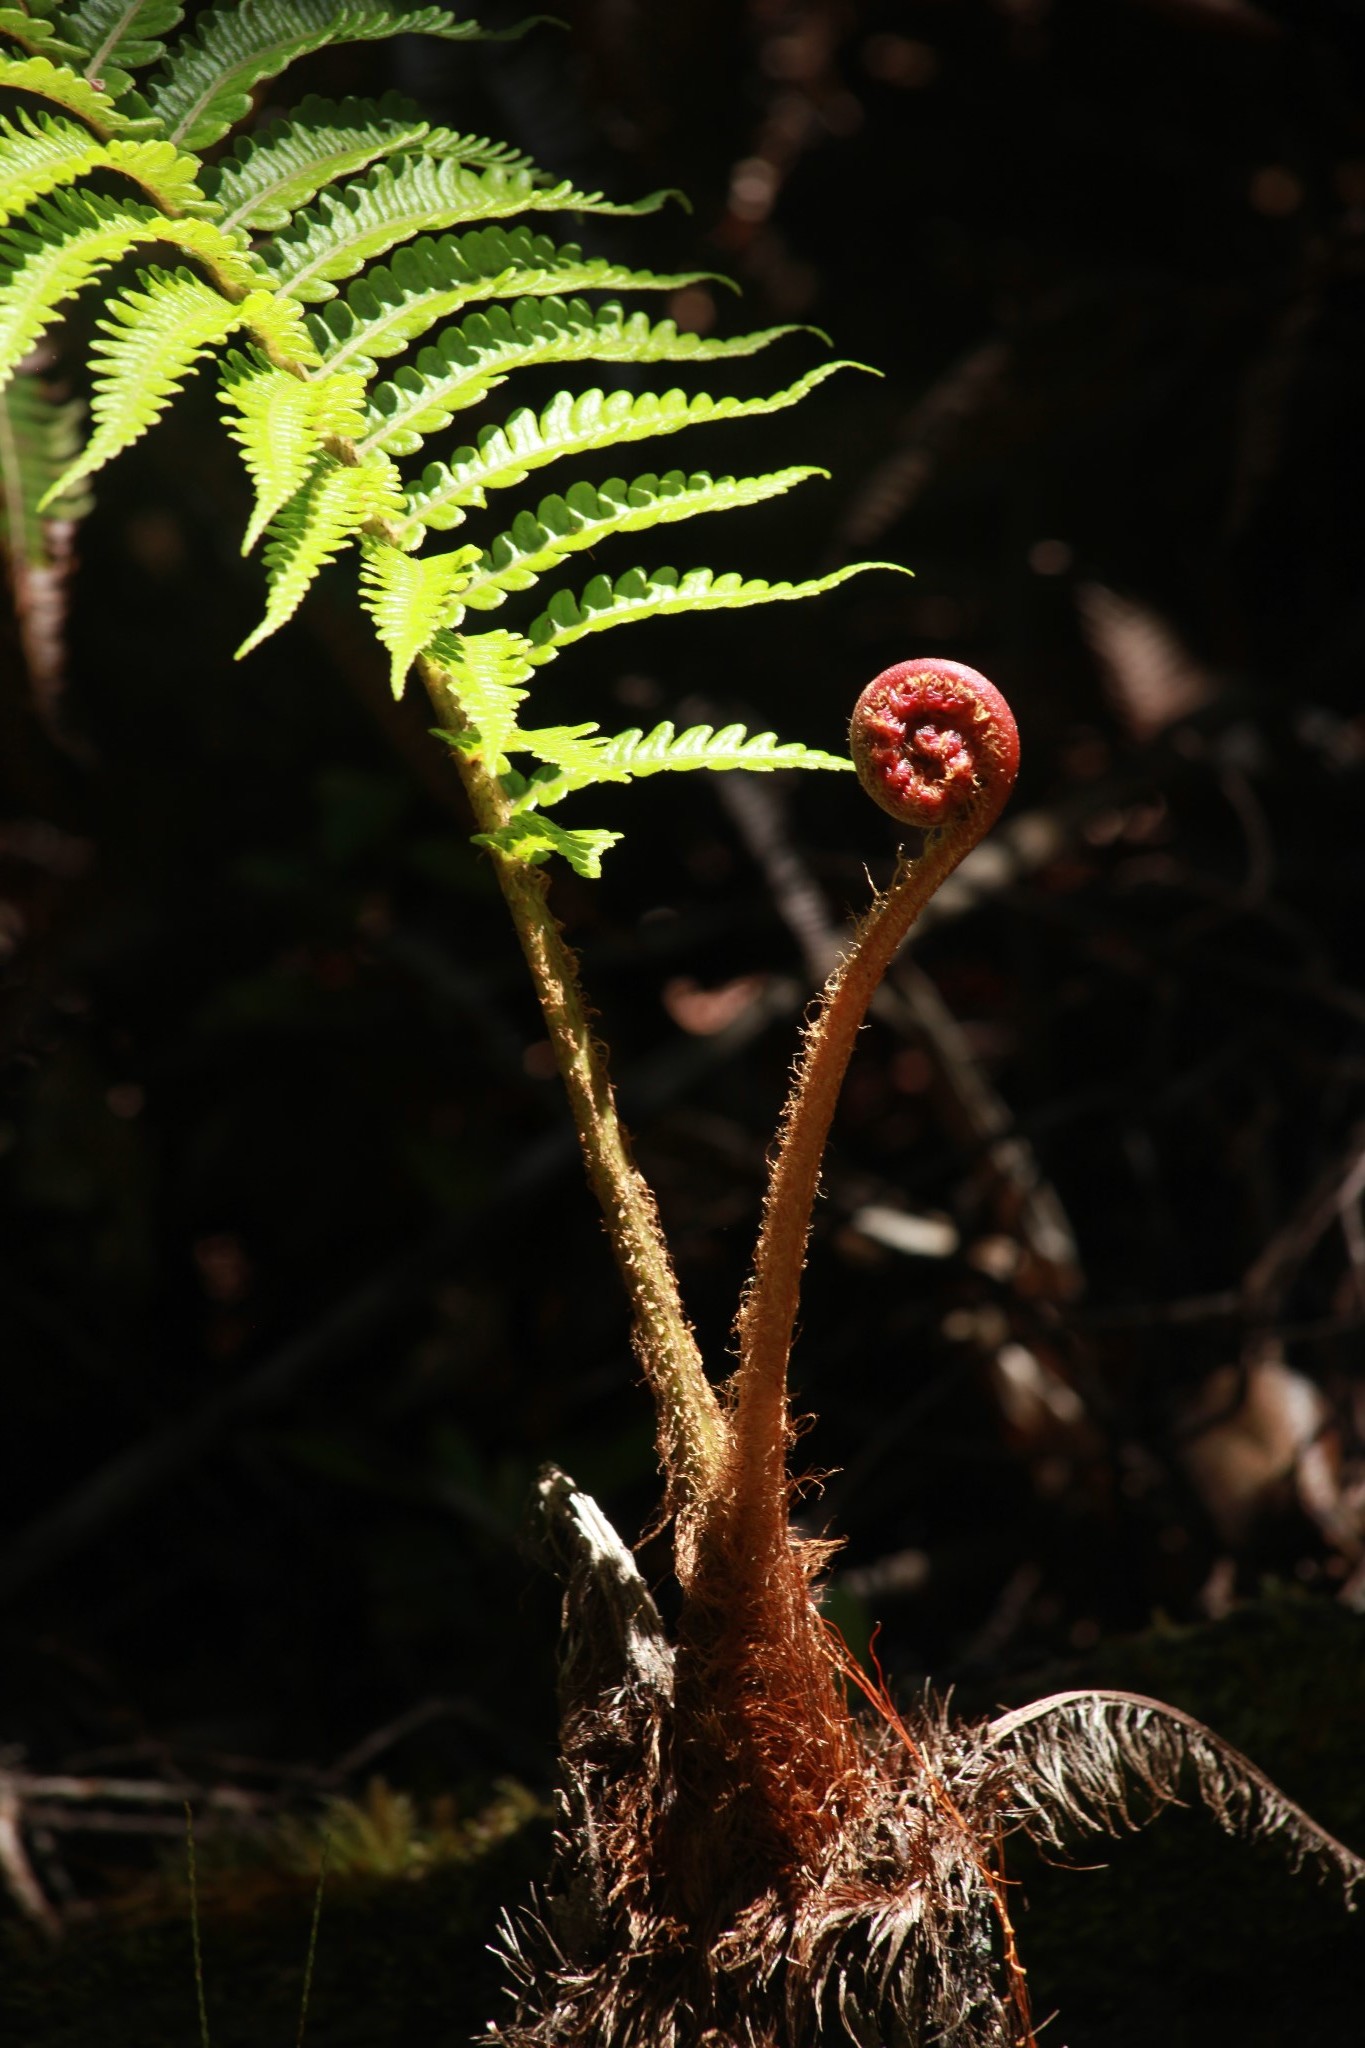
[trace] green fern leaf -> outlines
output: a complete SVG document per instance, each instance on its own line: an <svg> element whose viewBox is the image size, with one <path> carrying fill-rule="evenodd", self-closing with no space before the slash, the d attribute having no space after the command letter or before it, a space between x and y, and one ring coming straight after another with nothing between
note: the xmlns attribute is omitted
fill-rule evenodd
<svg viewBox="0 0 1365 2048"><path fill-rule="evenodd" d="M428 464L418 487L408 490L409 516L404 529L425 526L448 529L464 522L467 508L485 506L488 492L519 485L533 472L560 459L680 431L691 426L771 413L793 406L837 370L861 365L836 362L821 364L786 390L758 398L691 396L677 389L661 394L592 390L579 394L560 392L540 416L525 408L514 411L503 425L484 428L475 447L462 448L450 461Z"/></svg>
<svg viewBox="0 0 1365 2048"><path fill-rule="evenodd" d="M240 659L291 618L316 575L371 521L388 517L401 502L401 491L394 465L381 455L361 464L344 464L324 455L298 495L277 515L266 550L269 592L265 617L237 650Z"/></svg>
<svg viewBox="0 0 1365 2048"><path fill-rule="evenodd" d="M473 546L433 557L417 558L381 541L367 545L361 570L362 598L374 621L380 640L391 655L391 688L396 699L402 696L408 670L416 656L432 641L439 629L457 623L458 598L481 551Z"/></svg>
<svg viewBox="0 0 1365 2048"><path fill-rule="evenodd" d="M595 727L518 731L508 750L529 752L545 765L527 783L517 809L542 808L581 788L605 781L623 782L663 772L745 769L752 772L792 769L852 770L851 760L800 744L780 742L771 731L750 736L740 723L717 730L708 725L697 725L677 735L673 723L665 721L647 734L635 728L610 738L597 735Z"/></svg>
<svg viewBox="0 0 1365 2048"><path fill-rule="evenodd" d="M549 174L541 171L527 153L495 138L480 137L443 128L431 128L423 139L421 147L424 155L454 159L470 167L497 167L511 171L529 170L539 179L549 182Z"/></svg>
<svg viewBox="0 0 1365 2048"><path fill-rule="evenodd" d="M78 293L89 280L139 244L167 242L204 261L215 283L230 296L243 295L257 279L250 257L211 222L190 218L170 219L155 209L87 193L60 193L30 208L22 228L13 228L0 235L0 381L4 381L54 319L63 302Z"/></svg>
<svg viewBox="0 0 1365 2048"><path fill-rule="evenodd" d="M270 291L257 289L248 293L242 303L242 325L271 363L299 374L316 371L321 365L300 308Z"/></svg>
<svg viewBox="0 0 1365 2048"><path fill-rule="evenodd" d="M487 227L462 236L423 237L398 250L389 265L373 267L349 287L345 296L308 315L310 329L325 360L336 366L353 361L372 376L378 359L402 352L414 339L470 302L517 296L540 296L593 289L673 290L711 277L710 273L692 272L665 275L632 270L602 258L586 257L578 245L556 243L522 225L515 228Z"/></svg>
<svg viewBox="0 0 1365 2048"><path fill-rule="evenodd" d="M640 531L703 514L742 508L781 494L803 481L828 473L808 466L794 467L762 477L713 479L704 473L688 476L677 470L662 477L646 475L629 482L614 478L598 487L579 481L564 494L543 498L535 514L520 513L508 531L496 537L466 581L462 602L480 611L498 608L510 593L527 590L569 555L592 547L610 536Z"/></svg>
<svg viewBox="0 0 1365 2048"><path fill-rule="evenodd" d="M242 544L242 554L249 553L268 524L308 481L324 436L352 439L363 419L364 380L354 371L307 379L234 352L225 361L220 399L229 414L229 431L238 442L256 493L256 505Z"/></svg>
<svg viewBox="0 0 1365 2048"><path fill-rule="evenodd" d="M104 139L128 125L111 100L92 84L64 65L59 65L40 55L20 59L3 52L0 56L0 88L31 93L77 115L97 136Z"/></svg>
<svg viewBox="0 0 1365 2048"><path fill-rule="evenodd" d="M23 211L33 200L82 174L105 159L105 145L82 126L57 116L20 112L16 121L0 120L0 223Z"/></svg>
<svg viewBox="0 0 1365 2048"><path fill-rule="evenodd" d="M440 631L428 650L461 721L458 729L441 734L453 746L483 758L496 773L505 769L505 751L516 728L517 708L527 693L524 686L533 673L529 644L522 635L494 629L472 636Z"/></svg>
<svg viewBox="0 0 1365 2048"><path fill-rule="evenodd" d="M81 67L85 76L116 98L133 84L132 73L157 62L165 54L162 39L179 25L185 10L181 0L83 0L63 21L63 31L79 46L85 60Z"/></svg>
<svg viewBox="0 0 1365 2048"><path fill-rule="evenodd" d="M0 6L0 34L9 38L31 55L42 55L63 65L80 60L82 52L51 26L49 9Z"/></svg>
<svg viewBox="0 0 1365 2048"><path fill-rule="evenodd" d="M94 169L111 169L133 180L161 209L174 213L206 209L205 197L196 184L197 163L164 141L98 140L87 128L57 116L20 112L16 123L0 119L0 223L20 213L36 199Z"/></svg>
<svg viewBox="0 0 1365 2048"><path fill-rule="evenodd" d="M177 46L150 95L151 110L173 140L202 151L248 113L254 87L308 53L332 45L420 32L446 41L501 40L523 33L528 21L502 34L484 31L471 21L457 21L442 6L405 7L386 4L386 0L221 0L198 17L192 35Z"/></svg>
<svg viewBox="0 0 1365 2048"><path fill-rule="evenodd" d="M526 630L533 648L532 661L539 665L556 657L562 649L591 633L661 615L745 607L762 603L791 601L820 594L867 570L881 568L909 574L899 564L870 562L848 565L825 576L797 583L769 583L730 572L718 576L705 567L682 572L665 567L650 574L635 568L614 581L598 575L578 597L566 591L557 592L547 608Z"/></svg>
<svg viewBox="0 0 1365 2048"><path fill-rule="evenodd" d="M140 289L131 289L110 301L99 325L102 335L92 346L94 376L91 409L96 428L81 455L53 489L54 493L93 473L147 431L203 356L239 324L243 309L190 272L153 269L139 274Z"/></svg>
<svg viewBox="0 0 1365 2048"><path fill-rule="evenodd" d="M0 393L0 547L13 567L19 563L42 569L50 564L47 530L53 522L73 522L83 517L91 505L88 490L68 489L54 496L54 489L78 448L84 408L79 400L54 400L38 370L21 371Z"/></svg>
<svg viewBox="0 0 1365 2048"><path fill-rule="evenodd" d="M528 168L468 168L454 159L410 156L375 165L365 177L335 194L323 194L317 207L303 212L292 228L261 250L278 289L309 303L333 298L337 281L351 276L410 237L455 225L535 211L573 210L606 214L641 213L657 209L669 195L661 192L629 204L609 203L599 195L582 193L566 181L549 187L536 182L540 174Z"/></svg>
<svg viewBox="0 0 1365 2048"><path fill-rule="evenodd" d="M289 119L272 125L263 136L239 139L232 153L208 173L208 188L223 210L222 223L226 228L245 227L256 233L287 227L301 207L326 187L365 168L375 160L413 146L429 134L429 124L400 95L388 94L379 103L350 98L337 103L313 96L304 99Z"/></svg>
<svg viewBox="0 0 1365 2048"><path fill-rule="evenodd" d="M635 728L602 742L601 763L615 769L624 769L632 778L660 772L699 769L719 770L740 769L753 772L811 768L852 772L854 764L849 758L796 743L779 742L771 731L749 736L744 725L736 724L716 730L706 725L694 726L675 736L673 725L666 720L646 735Z"/></svg>
<svg viewBox="0 0 1365 2048"><path fill-rule="evenodd" d="M551 819L535 813L522 813L494 831L472 835L473 843L489 847L503 854L534 864L541 864L553 854L561 854L582 877L594 879L600 878L602 855L624 836L618 832L597 829L573 830L564 828Z"/></svg>
<svg viewBox="0 0 1365 2048"><path fill-rule="evenodd" d="M507 371L540 363L588 359L637 363L662 360L706 361L755 353L794 329L783 327L723 341L680 331L671 319L652 323L645 313L626 314L614 301L595 309L585 301L550 299L540 302L524 301L474 314L421 352L415 366L405 366L393 380L374 388L369 405L369 429L361 446L401 455L413 452L429 434L447 425L455 412L473 405L504 380Z"/></svg>
<svg viewBox="0 0 1365 2048"><path fill-rule="evenodd" d="M209 203L197 182L199 167L196 158L180 151L165 139L132 140L117 138L108 143L104 159L108 167L121 173L142 187L150 200L171 214L191 212L205 213L210 210Z"/></svg>

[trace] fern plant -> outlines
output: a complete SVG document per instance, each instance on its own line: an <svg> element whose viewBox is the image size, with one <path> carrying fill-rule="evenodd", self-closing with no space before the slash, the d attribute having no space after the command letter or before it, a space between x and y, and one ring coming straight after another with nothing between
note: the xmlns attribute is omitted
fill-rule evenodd
<svg viewBox="0 0 1365 2048"><path fill-rule="evenodd" d="M387 651L396 695L417 663L462 760L485 767L492 806L481 840L526 862L558 854L589 876L618 835L549 815L563 799L598 782L701 767L846 767L832 756L741 732L600 735L596 727L528 726L520 718L534 672L579 638L661 613L731 608L817 594L857 571L779 585L698 568L642 567L545 592L545 583L598 543L765 501L823 473L807 465L747 478L681 471L566 483L499 529L500 497L545 469L641 440L793 406L842 365L825 362L773 395L712 399L704 393L565 390L538 414L523 406L464 440L459 421L522 369L583 363L699 366L768 349L789 329L708 340L600 294L671 291L698 278L628 269L534 227L533 216L652 211L668 194L620 205L552 178L507 145L433 126L399 96L332 103L315 97L220 149L261 85L321 46L415 33L464 42L484 32L438 7L405 7L386 0L244 0L211 6L172 44L184 10L168 0L90 0L67 11L40 1L0 10L0 86L12 107L0 125L0 382L36 401L24 364L82 291L109 276L91 352L90 437L58 474L39 454L5 464L12 560L22 559L34 528L152 425L206 358L215 361L223 410L255 491L243 552L264 543L265 613L242 653L287 623L323 566L347 551L358 560L361 598ZM478 617L534 593L517 630ZM442 547L439 538L483 513L480 539ZM442 459L412 463L440 434ZM130 279L118 268L131 256L146 262Z"/></svg>
<svg viewBox="0 0 1365 2048"><path fill-rule="evenodd" d="M5 549L16 584L85 505L91 480L152 426L207 361L255 497L242 548L264 556L264 612L241 654L286 625L325 566L346 555L399 695L414 671L428 695L524 949L633 1316L635 1344L654 1399L683 1605L677 1646L669 1644L638 1573L592 1504L560 1478L546 1482L546 1510L570 1578L564 1706L565 1826L547 1918L508 1935L520 1992L508 2043L610 2048L774 2047L829 2038L912 2047L953 2027L965 2043L1032 2039L997 1852L1003 1828L1028 1825L1045 1840L1123 1822L1125 1772L1159 1805L1191 1761L1216 1812L1274 1833L1354 1882L1362 1867L1206 1731L1149 1701L1070 1694L982 1731L905 1723L885 1697L870 1724L854 1717L846 1694L858 1675L823 1631L808 1588L823 1548L795 1542L789 1524L787 1362L818 1169L841 1079L875 985L919 909L1000 812L1018 760L1013 717L989 683L952 663L905 663L869 686L855 719L854 752L871 793L923 839L860 927L809 1028L777 1150L731 1390L716 1391L684 1312L652 1196L634 1163L572 955L550 909L546 864L555 856L590 878L620 835L579 815L592 786L696 769L852 768L851 761L737 726L603 733L596 723L533 723L537 672L583 639L656 616L724 610L818 596L871 564L791 583L656 562L574 577L574 558L596 547L774 498L822 474L806 464L748 476L663 468L592 481L573 462L794 406L847 364L824 361L766 395L717 397L676 387L603 389L574 370L551 402L487 418L484 403L525 369L593 364L694 369L767 351L791 329L705 339L603 294L674 291L702 273L656 274L590 255L552 227L564 213L649 214L667 195L621 204L555 179L500 142L435 127L404 99L309 99L267 121L256 99L297 58L331 45L413 34L467 42L483 32L444 8L371 0L214 0L183 30L180 0L18 0L0 7L0 449ZM36 358L90 287L99 293L85 446Z"/></svg>

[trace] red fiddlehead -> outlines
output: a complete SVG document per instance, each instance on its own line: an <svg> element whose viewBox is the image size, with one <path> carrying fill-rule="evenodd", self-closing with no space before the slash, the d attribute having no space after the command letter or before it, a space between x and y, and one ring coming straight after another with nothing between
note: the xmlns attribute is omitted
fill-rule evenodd
<svg viewBox="0 0 1365 2048"><path fill-rule="evenodd" d="M986 678L963 664L930 658L901 663L882 672L861 692L850 723L850 750L864 789L882 808L904 825L952 833L958 859L989 827L1007 799L1017 772L1019 752L1017 728L1006 700Z"/></svg>
<svg viewBox="0 0 1365 2048"><path fill-rule="evenodd" d="M851 718L850 747L863 787L891 816L926 833L921 850L902 857L888 893L877 901L855 932L849 950L826 984L818 1012L808 1027L780 1131L751 1283L739 1320L741 1359L736 1385L736 1454L744 1470L743 1493L783 1491L787 1435L785 1381L811 1215L825 1144L847 1063L872 995L914 920L941 883L994 823L1009 796L1018 768L1019 748L1016 724L1006 700L984 676L960 663L923 658L886 669L863 690Z"/></svg>
<svg viewBox="0 0 1365 2048"><path fill-rule="evenodd" d="M773 1161L752 1278L737 1323L741 1358L732 1388L732 1422L721 1487L711 1503L694 1615L698 1645L709 1640L711 1666L730 1665L729 1687L747 1731L740 1740L755 1787L768 1786L772 1823L780 1835L786 1807L794 1853L811 1853L811 1831L834 1826L848 1775L848 1723L807 1588L819 1545L799 1554L789 1534L787 1366L820 1167L843 1075L873 993L922 907L997 818L1012 788L1018 764L1018 735L1008 704L990 682L963 664L927 658L884 670L863 692L852 716L851 751L865 790L894 817L924 834L918 849L902 853L891 887L863 917L806 1030Z"/></svg>

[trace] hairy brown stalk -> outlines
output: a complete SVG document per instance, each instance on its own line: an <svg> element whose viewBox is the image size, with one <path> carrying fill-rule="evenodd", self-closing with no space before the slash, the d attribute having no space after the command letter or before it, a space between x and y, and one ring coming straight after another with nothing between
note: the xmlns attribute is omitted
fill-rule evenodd
<svg viewBox="0 0 1365 2048"><path fill-rule="evenodd" d="M726 1851L716 1838L722 1808L700 1762L724 1758L727 1775L747 1788L747 1807L730 1834L768 1840L770 1861L805 1866L844 1828L862 1793L853 1725L810 1597L809 1578L827 1553L825 1546L793 1542L789 1527L787 1367L821 1162L846 1068L872 997L919 911L1000 814L1017 771L1018 737L1009 708L987 679L957 663L928 660L900 664L875 679L860 697L851 726L852 751L865 787L878 803L925 836L919 852L901 858L892 884L859 925L806 1030L773 1161L753 1273L738 1319L740 1361L732 1389L732 1427L721 1488L709 1505L699 1542L698 1571L682 1620L677 1709L684 1737L698 1761L698 1800L686 1826L706 1844L706 1857Z"/></svg>
<svg viewBox="0 0 1365 2048"><path fill-rule="evenodd" d="M660 1453L668 1487L667 1509L678 1516L679 1576L687 1578L695 1507L715 1494L723 1467L728 1426L683 1309L652 1192L636 1167L616 1106L604 1049L594 1036L575 956L550 908L545 870L492 849L490 856L530 971L571 1108L591 1188L598 1201L633 1312L635 1347L657 1407ZM478 755L454 749L454 758L480 832L491 832L508 823L510 808L498 781ZM442 724L461 731L466 719L438 663L424 657L420 664L423 681Z"/></svg>

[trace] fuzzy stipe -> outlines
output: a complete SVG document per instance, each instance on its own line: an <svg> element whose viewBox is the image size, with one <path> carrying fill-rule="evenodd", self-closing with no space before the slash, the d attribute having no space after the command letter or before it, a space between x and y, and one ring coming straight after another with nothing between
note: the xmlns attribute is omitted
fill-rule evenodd
<svg viewBox="0 0 1365 2048"><path fill-rule="evenodd" d="M1000 813L1018 768L1018 735L1008 705L988 681L960 664L918 660L887 670L862 692L850 730L855 763L878 800L924 832L923 845L901 860L891 887L857 927L805 1033L775 1152L752 1278L737 1323L740 1352L719 1479L695 1518L680 1635L676 1741L682 1766L676 1834L694 1870L742 1885L747 1867L761 1863L779 1883L813 1865L861 1808L858 1747L842 1686L831 1670L808 1582L826 1552L794 1541L790 1530L788 1367L806 1247L824 1150L845 1070L873 993L922 906ZM679 1854L682 1895L694 1889Z"/></svg>

